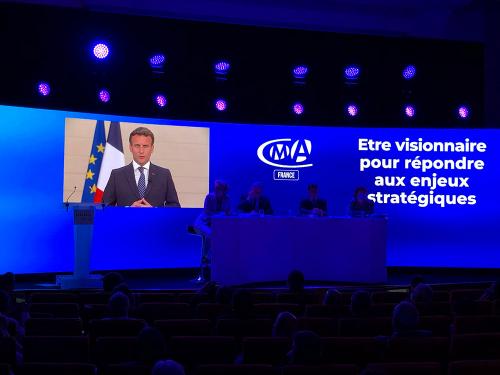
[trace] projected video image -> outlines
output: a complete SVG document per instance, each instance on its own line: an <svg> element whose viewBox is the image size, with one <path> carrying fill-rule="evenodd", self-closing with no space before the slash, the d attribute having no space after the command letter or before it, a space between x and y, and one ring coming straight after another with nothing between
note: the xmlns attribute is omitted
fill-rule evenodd
<svg viewBox="0 0 500 375"><path fill-rule="evenodd" d="M171 126L109 121L66 118L65 126L64 180L63 201L71 203L102 203L108 206L155 207L202 207L209 180L209 129L202 127Z"/></svg>

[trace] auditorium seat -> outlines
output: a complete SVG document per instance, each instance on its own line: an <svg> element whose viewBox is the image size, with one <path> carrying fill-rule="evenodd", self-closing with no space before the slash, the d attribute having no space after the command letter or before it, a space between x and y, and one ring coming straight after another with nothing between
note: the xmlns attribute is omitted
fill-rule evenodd
<svg viewBox="0 0 500 375"><path fill-rule="evenodd" d="M500 332L500 316L494 315L476 315L472 316L456 316L454 320L454 330L455 334L482 333L487 333Z"/></svg>
<svg viewBox="0 0 500 375"><path fill-rule="evenodd" d="M398 363L371 363L366 366L365 370L367 374L401 375L442 375L442 365L438 362L400 362Z"/></svg>
<svg viewBox="0 0 500 375"><path fill-rule="evenodd" d="M240 338L246 336L271 336L272 332L273 320L269 319L219 319L216 324L215 333L220 336L230 336Z"/></svg>
<svg viewBox="0 0 500 375"><path fill-rule="evenodd" d="M299 315L302 311L302 309L299 304L279 303L264 303L260 304L254 304L254 311L257 316L267 317L268 318L275 319L277 315L281 312L289 312L295 315Z"/></svg>
<svg viewBox="0 0 500 375"><path fill-rule="evenodd" d="M231 307L232 306L218 303L199 303L196 307L196 314L195 312L196 317L209 319L215 321L218 317L231 312Z"/></svg>
<svg viewBox="0 0 500 375"><path fill-rule="evenodd" d="M83 334L83 325L80 318L47 318L45 319L27 319L25 326L25 332L26 336L78 336Z"/></svg>
<svg viewBox="0 0 500 375"><path fill-rule="evenodd" d="M274 293L265 291L252 291L252 293L254 304L276 303L276 297Z"/></svg>
<svg viewBox="0 0 500 375"><path fill-rule="evenodd" d="M450 335L451 316L441 315L430 315L426 316L421 316L419 320L419 330L426 330L431 331L433 336L438 336L445 337Z"/></svg>
<svg viewBox="0 0 500 375"><path fill-rule="evenodd" d="M54 318L79 318L79 305L76 303L32 303L29 309L30 313L36 314L39 313L46 314L50 314Z"/></svg>
<svg viewBox="0 0 500 375"><path fill-rule="evenodd" d="M325 337L321 339L322 347L322 363L334 363L355 364L362 366L369 362L377 362L381 360L385 347L385 343L382 343L373 337Z"/></svg>
<svg viewBox="0 0 500 375"><path fill-rule="evenodd" d="M196 375L282 375L281 370L273 367L269 365L261 364L253 365L255 364L246 364L242 365L205 365L199 366L196 372Z"/></svg>
<svg viewBox="0 0 500 375"><path fill-rule="evenodd" d="M191 317L191 309L189 304L185 303L144 303L139 306L137 311L137 315L145 320L151 324L156 320L175 319L186 319Z"/></svg>
<svg viewBox="0 0 500 375"><path fill-rule="evenodd" d="M305 292L300 294L285 292L277 293L275 298L276 303L281 303L302 304L300 305L309 304L321 303L321 295L312 291L306 290Z"/></svg>
<svg viewBox="0 0 500 375"><path fill-rule="evenodd" d="M152 370L148 367L140 365L126 364L118 364L106 366L102 368L99 374L102 375L150 375Z"/></svg>
<svg viewBox="0 0 500 375"><path fill-rule="evenodd" d="M286 364L286 354L291 350L291 339L282 337L245 337L242 342L243 362L249 364L264 364L281 365Z"/></svg>
<svg viewBox="0 0 500 375"><path fill-rule="evenodd" d="M0 363L12 365L16 365L16 343L14 338L10 337L0 337Z"/></svg>
<svg viewBox="0 0 500 375"><path fill-rule="evenodd" d="M312 331L316 333L320 336L330 337L333 336L337 336L338 332L338 320L331 318L320 318L302 317L298 319L298 326L299 330L307 330Z"/></svg>
<svg viewBox="0 0 500 375"><path fill-rule="evenodd" d="M451 290L450 293L450 302L463 301L477 301L482 295L484 291L485 290L477 288L475 289L470 288L466 289L459 289Z"/></svg>
<svg viewBox="0 0 500 375"><path fill-rule="evenodd" d="M32 362L43 362L68 363L72 362L81 363L86 363L89 359L89 342L88 337L59 337L55 336L51 337L47 336L26 336L23 343L24 351L24 359L25 363Z"/></svg>
<svg viewBox="0 0 500 375"><path fill-rule="evenodd" d="M172 336L210 336L213 332L213 325L211 321L207 319L171 319L169 320L158 320L154 322L154 326L168 339Z"/></svg>
<svg viewBox="0 0 500 375"><path fill-rule="evenodd" d="M16 375L39 375L43 374L58 375L94 375L98 372L96 368L93 364L83 363L27 363L22 366L19 369L16 373Z"/></svg>
<svg viewBox="0 0 500 375"><path fill-rule="evenodd" d="M80 294L79 299L81 305L90 304L105 305L109 302L110 295L109 293L97 292L87 293L85 292Z"/></svg>
<svg viewBox="0 0 500 375"><path fill-rule="evenodd" d="M290 365L283 368L282 375L355 375L359 374L359 369L356 365L350 364L337 364L333 365L329 364L331 365L312 366Z"/></svg>
<svg viewBox="0 0 500 375"><path fill-rule="evenodd" d="M369 315L373 317L391 317L393 312L394 308L397 305L394 303L378 303L370 305Z"/></svg>
<svg viewBox="0 0 500 375"><path fill-rule="evenodd" d="M31 303L79 303L78 295L70 293L62 293L47 292L43 293L32 293L30 299Z"/></svg>
<svg viewBox="0 0 500 375"><path fill-rule="evenodd" d="M454 335L451 340L450 359L453 360L477 360L496 359L500 358L500 333L483 333L479 334L472 334Z"/></svg>
<svg viewBox="0 0 500 375"><path fill-rule="evenodd" d="M496 375L500 374L500 360L471 360L467 361L453 361L449 363L448 368L448 375Z"/></svg>
<svg viewBox="0 0 500 375"><path fill-rule="evenodd" d="M434 301L429 304L423 303L416 303L417 310L421 316L430 315L451 315L451 306L450 302L446 301Z"/></svg>
<svg viewBox="0 0 500 375"><path fill-rule="evenodd" d="M96 319L89 322L89 335L92 341L93 340L98 337L109 337L132 336L137 336L146 325L145 321L141 319Z"/></svg>
<svg viewBox="0 0 500 375"><path fill-rule="evenodd" d="M194 292L184 292L182 293L178 293L176 298L178 303L184 303L191 304L194 299L194 298L198 296L198 293ZM210 301L201 301L204 302L212 302Z"/></svg>
<svg viewBox="0 0 500 375"><path fill-rule="evenodd" d="M350 315L350 312L348 306L325 305L319 304L313 304L309 305L306 305L305 310L304 316L309 317L329 317L346 316Z"/></svg>
<svg viewBox="0 0 500 375"><path fill-rule="evenodd" d="M369 336L386 335L390 335L392 330L392 319L389 317L379 317L375 318L345 318L339 319L339 336Z"/></svg>
<svg viewBox="0 0 500 375"><path fill-rule="evenodd" d="M170 339L169 346L172 359L184 364L188 364L194 366L201 364L228 364L233 363L237 353L237 345L235 339L231 337L211 336L202 336L198 337L188 336L175 336Z"/></svg>
<svg viewBox="0 0 500 375"><path fill-rule="evenodd" d="M384 356L384 362L411 362L416 361L425 362L429 361L436 362L446 362L448 358L449 348L449 341L448 337L398 337L388 340Z"/></svg>
<svg viewBox="0 0 500 375"><path fill-rule="evenodd" d="M463 300L459 300L452 303L452 308L455 315L490 315L494 313L494 304L490 301L479 301Z"/></svg>
<svg viewBox="0 0 500 375"><path fill-rule="evenodd" d="M408 292L406 291L376 291L371 294L371 299L372 303L376 304L381 303L389 303L396 304L408 298Z"/></svg>
<svg viewBox="0 0 500 375"><path fill-rule="evenodd" d="M450 300L450 295L448 291L440 290L433 290L432 297L432 301L435 302L449 302Z"/></svg>
<svg viewBox="0 0 500 375"><path fill-rule="evenodd" d="M116 364L135 361L139 359L138 341L136 337L99 337L96 341L93 350L93 356L96 362L99 366L103 366L111 364Z"/></svg>
<svg viewBox="0 0 500 375"><path fill-rule="evenodd" d="M138 305L142 303L168 303L177 302L177 297L175 293L134 293L134 298L136 302Z"/></svg>

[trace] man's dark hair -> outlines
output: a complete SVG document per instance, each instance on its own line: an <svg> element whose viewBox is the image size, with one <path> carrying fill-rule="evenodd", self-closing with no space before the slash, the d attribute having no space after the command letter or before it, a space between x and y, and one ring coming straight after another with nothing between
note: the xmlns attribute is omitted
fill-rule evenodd
<svg viewBox="0 0 500 375"><path fill-rule="evenodd" d="M110 272L103 277L103 286L104 292L109 293L111 293L114 289L116 287L124 282L123 276L120 273L116 272Z"/></svg>
<svg viewBox="0 0 500 375"><path fill-rule="evenodd" d="M294 293L298 293L303 292L304 288L304 274L299 270L293 270L289 273L287 283L289 291L289 292Z"/></svg>
<svg viewBox="0 0 500 375"><path fill-rule="evenodd" d="M312 184L309 184L307 189L309 190L314 189L318 189L318 185L314 183L310 183Z"/></svg>
<svg viewBox="0 0 500 375"><path fill-rule="evenodd" d="M129 139L129 143L132 144L131 140L133 136L138 135L147 137L151 137L152 141L152 144L154 144L154 135L152 131L147 128L143 127L138 127L130 133Z"/></svg>

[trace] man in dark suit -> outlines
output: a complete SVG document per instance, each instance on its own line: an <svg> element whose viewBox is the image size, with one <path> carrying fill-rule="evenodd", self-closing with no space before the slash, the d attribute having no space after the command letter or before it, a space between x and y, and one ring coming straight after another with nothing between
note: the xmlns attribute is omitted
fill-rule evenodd
<svg viewBox="0 0 500 375"><path fill-rule="evenodd" d="M303 215L322 216L326 216L327 212L327 201L323 199L319 198L318 193L319 190L317 184L308 184L308 198L304 199L300 202L300 213Z"/></svg>
<svg viewBox="0 0 500 375"><path fill-rule="evenodd" d="M151 155L154 150L154 134L148 129L143 127L139 127L132 132L129 137L129 149L133 156L133 160L130 164L112 171L110 177L103 194L103 203L109 205L139 207L180 207L179 201L170 170L155 165L150 162Z"/></svg>
<svg viewBox="0 0 500 375"><path fill-rule="evenodd" d="M271 206L270 200L261 193L263 189L261 183L254 183L251 188L247 196L242 196L240 202L238 206L238 211L245 213L263 213L267 215L273 215L273 210Z"/></svg>

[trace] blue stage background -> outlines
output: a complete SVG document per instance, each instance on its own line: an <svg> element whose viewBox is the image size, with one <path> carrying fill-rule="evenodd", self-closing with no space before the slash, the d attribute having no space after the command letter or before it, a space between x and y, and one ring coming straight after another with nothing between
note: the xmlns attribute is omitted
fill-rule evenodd
<svg viewBox="0 0 500 375"><path fill-rule="evenodd" d="M249 124L199 123L90 114L0 106L0 121L3 131L6 155L0 192L4 200L0 216L0 232L2 240L0 255L0 272L11 271L18 273L59 272L72 270L73 248L72 214L65 209L62 203L64 147L64 119L70 117L122 121L153 124L202 126L210 128L210 184L219 177L229 182L233 207L254 181L262 181L266 195L270 196L276 215L295 215L298 210L298 203L306 194L307 185L312 182L320 184L320 194L328 200L330 215L345 216L354 190L359 185L367 186L371 192L395 193L406 192L428 193L429 189L410 187L374 187L374 176L428 176L435 172L440 176L469 177L470 188L436 188L436 194L476 195L477 203L473 205L428 206L424 208L414 205L376 204L376 212L389 217L387 266L467 267L500 267L499 200L497 193L500 177L498 164L500 140L498 130L396 129L290 126L269 126ZM92 270L194 267L199 263L200 239L188 234L186 228L198 215L200 209L164 209L136 210L128 208L108 208L96 213ZM273 181L273 171L279 168L265 164L257 156L257 149L265 142L286 138L294 140L309 140L312 146L306 160L314 166L298 169L300 181ZM488 143L485 153L458 153L358 151L358 138L365 138L394 142L408 137L415 141L420 137L427 141L463 141L468 137L471 141ZM485 170L419 172L400 168L389 170L368 170L360 173L359 158L413 158L419 154L421 158L448 159L468 158L485 160Z"/></svg>

